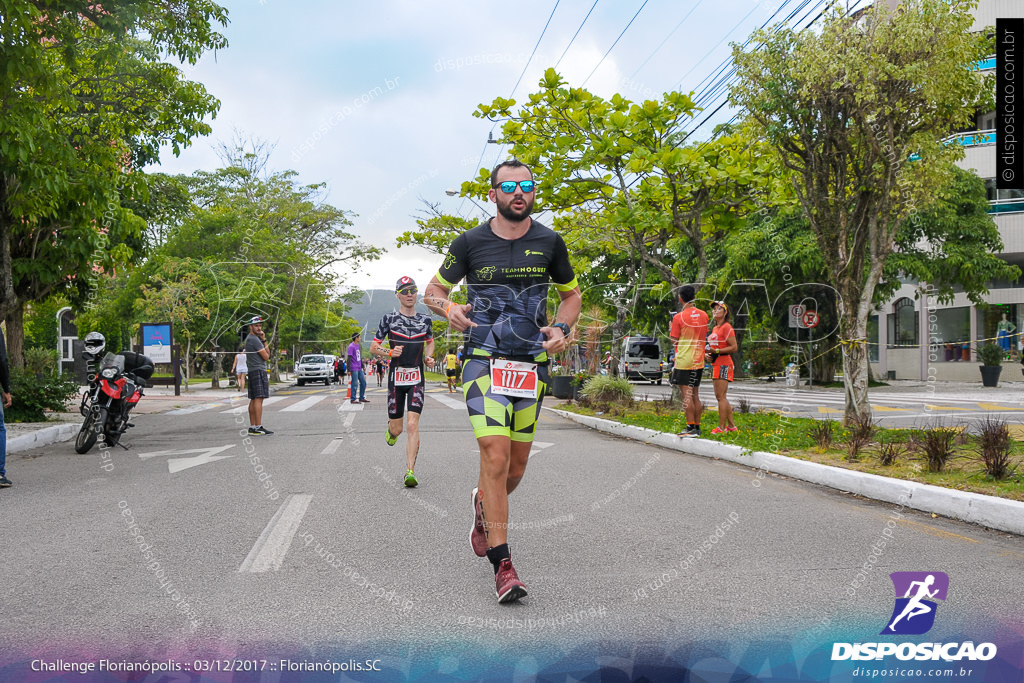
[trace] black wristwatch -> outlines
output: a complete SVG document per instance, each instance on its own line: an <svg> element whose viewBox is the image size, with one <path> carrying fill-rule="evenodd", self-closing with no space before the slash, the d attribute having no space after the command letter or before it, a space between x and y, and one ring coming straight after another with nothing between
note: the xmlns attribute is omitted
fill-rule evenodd
<svg viewBox="0 0 1024 683"><path fill-rule="evenodd" d="M570 335L571 331L570 327L566 323L558 322L551 325L552 328L558 328L562 330L565 338L568 339Z"/></svg>

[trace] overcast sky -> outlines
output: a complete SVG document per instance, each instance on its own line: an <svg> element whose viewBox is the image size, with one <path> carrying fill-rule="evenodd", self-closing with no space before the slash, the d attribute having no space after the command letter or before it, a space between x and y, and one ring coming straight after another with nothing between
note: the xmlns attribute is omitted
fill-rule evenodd
<svg viewBox="0 0 1024 683"><path fill-rule="evenodd" d="M389 288L402 275L410 275L423 285L436 271L440 259L417 247L396 248L395 237L412 228L421 197L449 212L477 218L482 212L469 201L444 194L505 157L501 147L485 144L493 123L471 116L478 104L513 94L519 102L535 89L544 70L555 65L572 86L582 85L606 99L617 92L634 101L658 96L668 89L694 90L729 54L729 41L742 41L787 0L641 0L573 0L547 1L426 3L403 0L340 1L222 0L231 20L223 30L231 45L185 70L189 78L200 82L223 103L211 136L198 140L178 158L165 150L159 171L178 174L219 167L215 145L232 140L235 131L277 145L269 163L272 170L294 169L303 183L327 182L330 203L353 213L354 233L389 252L361 272L346 275L346 285L362 288ZM641 11L602 63L602 58L643 4ZM569 45L591 7L593 12ZM550 16L550 24L529 60ZM787 12L800 2L791 0Z"/></svg>

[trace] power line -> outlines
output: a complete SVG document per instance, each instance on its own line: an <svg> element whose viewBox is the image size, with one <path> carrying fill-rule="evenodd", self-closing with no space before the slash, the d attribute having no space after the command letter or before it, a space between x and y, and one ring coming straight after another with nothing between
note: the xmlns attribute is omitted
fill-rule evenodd
<svg viewBox="0 0 1024 683"><path fill-rule="evenodd" d="M554 66L556 70L560 64L560 63L579 34L591 14L600 0L596 0L577 29L574 35Z"/></svg>
<svg viewBox="0 0 1024 683"><path fill-rule="evenodd" d="M633 80L643 68L660 50L664 45L693 13L705 0L698 0L683 18L672 30L666 37L644 61L637 68L631 76L629 80Z"/></svg>
<svg viewBox="0 0 1024 683"><path fill-rule="evenodd" d="M626 26L606 52L601 59L588 76L582 83L580 87L584 87L616 45L649 1L650 0L644 0L644 2L634 15Z"/></svg>
<svg viewBox="0 0 1024 683"><path fill-rule="evenodd" d="M553 8L532 51L530 56L521 73L510 93L509 100L513 97L515 92L518 88L547 30L561 0L556 0ZM477 163L479 169L486 152L488 142L484 143L480 156ZM494 122L489 132L489 141L497 124L498 122ZM465 197L460 204L459 209L460 213L465 202Z"/></svg>
<svg viewBox="0 0 1024 683"><path fill-rule="evenodd" d="M509 100L513 97L515 92L520 84L547 30L561 0L556 0L555 4L549 17L541 33L521 74L515 85L509 95Z"/></svg>
<svg viewBox="0 0 1024 683"><path fill-rule="evenodd" d="M747 20L757 9L759 5L755 5L729 32L696 63L691 68L687 73L683 75L678 86L676 88L677 91L682 89L683 82L689 74L693 72L699 64L700 64L715 50L734 32L739 28L741 24Z"/></svg>
<svg viewBox="0 0 1024 683"><path fill-rule="evenodd" d="M828 6L836 5L836 0L817 0L795 23L797 30L806 30L815 24L827 12ZM731 86L736 80L735 67L731 65L729 75L713 85L713 92L719 93ZM728 103L728 96L726 95L721 104L708 114L691 130L687 133L687 137L701 127ZM811 4L813 0L804 0L781 22L783 25L787 24ZM856 10L865 0L856 0L853 9ZM729 123L734 122L739 116L739 112L730 119ZM808 22L808 18L817 12L816 16ZM761 28L763 29L771 20L770 18ZM750 42L750 38L744 44L745 48ZM711 98L706 95L702 100ZM827 5L823 10L822 5Z"/></svg>

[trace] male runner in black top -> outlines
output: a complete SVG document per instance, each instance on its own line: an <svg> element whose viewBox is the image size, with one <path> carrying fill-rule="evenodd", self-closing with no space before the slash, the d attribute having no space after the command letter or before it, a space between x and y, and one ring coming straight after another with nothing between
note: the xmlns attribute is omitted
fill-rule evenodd
<svg viewBox="0 0 1024 683"><path fill-rule="evenodd" d="M407 469L404 482L407 487L415 487L418 483L414 471L419 445L418 421L423 408L425 382L424 361L431 366L433 362L434 341L431 315L417 313L415 309L417 290L415 282L409 277L401 277L396 284L396 295L400 303L399 311L386 314L381 321L370 348L370 353L378 358L378 367L383 367L383 357L391 358L388 374L388 411L389 421L385 437L388 446L394 446L403 430L403 414L408 407ZM382 342L389 340L390 349L383 349Z"/></svg>
<svg viewBox="0 0 1024 683"><path fill-rule="evenodd" d="M474 523L470 539L476 555L487 556L494 566L498 602L513 602L527 594L512 565L507 541L508 497L524 476L547 378L548 353L563 352L569 345L569 334L580 313L581 296L564 241L558 234L530 218L536 195L531 170L516 159L499 164L492 172L489 198L497 204L497 217L456 237L449 249L443 264L426 289L423 300L431 310L448 318L454 330L468 331L462 380L467 406L480 451L481 464L478 488L473 491ZM553 280L561 300L553 325L548 325L546 310L548 287ZM451 289L465 278L470 303L461 305L448 300Z"/></svg>

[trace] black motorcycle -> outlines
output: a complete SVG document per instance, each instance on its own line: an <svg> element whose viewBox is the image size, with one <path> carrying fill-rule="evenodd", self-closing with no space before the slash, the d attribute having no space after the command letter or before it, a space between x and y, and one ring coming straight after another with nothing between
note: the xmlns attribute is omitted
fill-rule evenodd
<svg viewBox="0 0 1024 683"><path fill-rule="evenodd" d="M117 354L107 353L97 362L104 347L103 337L98 333L90 333L86 339L86 358L89 375L89 389L83 394L80 410L85 419L76 439L75 450L81 454L88 452L101 436L108 447L119 445L127 449L120 441L121 437L128 428L134 426L129 420L131 411L143 396L143 388L150 386L148 382L154 369L152 361L148 357L128 351Z"/></svg>

